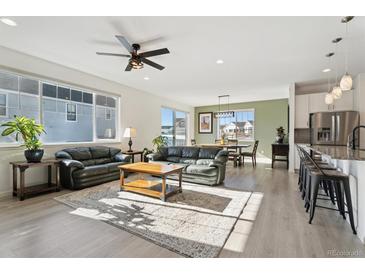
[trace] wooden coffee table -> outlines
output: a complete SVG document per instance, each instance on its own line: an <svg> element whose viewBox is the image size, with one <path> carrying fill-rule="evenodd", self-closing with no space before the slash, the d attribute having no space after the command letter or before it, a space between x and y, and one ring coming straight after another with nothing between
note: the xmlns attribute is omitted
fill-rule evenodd
<svg viewBox="0 0 365 274"><path fill-rule="evenodd" d="M182 191L182 174L183 166L175 165L165 165L154 163L147 163L141 162L139 163L135 163L123 165L119 166L120 172L120 183L121 191L128 191L149 196L159 198L163 201L166 201L166 198L174 194ZM179 182L178 186L171 185L166 183L166 178L168 175L176 173L179 175ZM124 172L135 172L140 174L138 179L134 181L129 182L125 182L124 176ZM146 180L143 178L143 174L158 176L162 178L162 181L156 181Z"/></svg>

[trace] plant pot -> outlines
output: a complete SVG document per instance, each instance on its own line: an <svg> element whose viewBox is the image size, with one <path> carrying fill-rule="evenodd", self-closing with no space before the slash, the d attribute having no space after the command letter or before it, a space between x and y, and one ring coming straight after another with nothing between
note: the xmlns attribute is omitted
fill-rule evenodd
<svg viewBox="0 0 365 274"><path fill-rule="evenodd" d="M283 143L284 137L282 136L276 136L276 143L280 143L278 144Z"/></svg>
<svg viewBox="0 0 365 274"><path fill-rule="evenodd" d="M36 150L25 150L24 153L25 157L29 163L36 163L41 162L42 156L43 158L44 150L42 149L38 149Z"/></svg>

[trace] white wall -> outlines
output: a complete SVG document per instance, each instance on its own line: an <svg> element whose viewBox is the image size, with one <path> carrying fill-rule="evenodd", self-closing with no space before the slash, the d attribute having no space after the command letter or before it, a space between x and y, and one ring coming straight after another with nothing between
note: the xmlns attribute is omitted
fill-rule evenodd
<svg viewBox="0 0 365 274"><path fill-rule="evenodd" d="M121 113L120 122L121 132L123 132L125 127L131 126L137 128L137 137L133 141L133 149L142 149L146 147L152 148L151 140L160 134L160 124L161 120L160 111L161 106L165 106L185 111L190 113L188 124L189 128L188 133L188 141L194 134L194 108L190 106L156 96L152 94L135 89L76 70L21 53L0 46L0 68L38 77L44 78L77 86L119 95L121 96ZM8 148L0 147L0 196L4 195L8 195L11 188L11 173L9 161L23 160L23 148ZM45 172L32 170L26 178L30 184L36 181L45 180L46 176ZM53 157L55 151L65 147L66 146L45 146L45 157ZM128 140L121 138L122 143L114 143L113 146L127 148L127 144Z"/></svg>
<svg viewBox="0 0 365 274"><path fill-rule="evenodd" d="M294 142L294 137L295 117L295 90L296 88L294 83L292 83L289 87L289 130L290 128L289 135L289 170L290 172L294 172L295 160L295 152L296 148Z"/></svg>

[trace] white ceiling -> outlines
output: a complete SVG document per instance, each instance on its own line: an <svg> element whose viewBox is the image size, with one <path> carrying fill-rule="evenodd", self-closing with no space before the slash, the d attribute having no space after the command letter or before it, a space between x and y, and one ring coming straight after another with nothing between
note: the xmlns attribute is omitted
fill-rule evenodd
<svg viewBox="0 0 365 274"><path fill-rule="evenodd" d="M339 36L344 36L345 26L340 23L340 17L10 17L18 23L18 27L10 27L0 23L0 45L121 83L129 86L194 106L216 104L218 95L231 94L231 102L262 100L288 97L288 87L291 82L306 81L327 77L320 71L328 65L324 55L334 49L331 40ZM144 69L123 72L127 62L127 58L96 56L95 51L127 53L113 35L125 35L131 43L137 42L141 44L143 51L166 47L170 50L171 54L149 58L167 68L161 72L146 65ZM356 17L350 24L350 37L349 41L350 57L350 73L355 74L365 71L365 17ZM344 66L344 41L338 47L337 58L341 74ZM224 64L216 65L216 59L224 59ZM149 81L144 80L145 75L149 77Z"/></svg>

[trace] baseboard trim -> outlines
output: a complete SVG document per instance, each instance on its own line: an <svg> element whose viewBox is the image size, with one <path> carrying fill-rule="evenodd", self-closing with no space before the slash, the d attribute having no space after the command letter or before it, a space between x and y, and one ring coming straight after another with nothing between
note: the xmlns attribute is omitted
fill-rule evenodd
<svg viewBox="0 0 365 274"><path fill-rule="evenodd" d="M3 191L5 192L0 192L0 198L3 198L7 197L7 198L11 196L12 195L12 191Z"/></svg>

